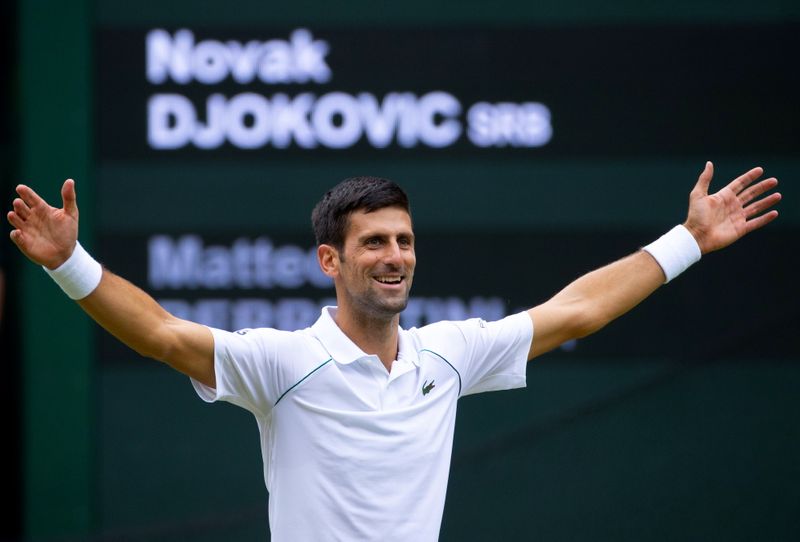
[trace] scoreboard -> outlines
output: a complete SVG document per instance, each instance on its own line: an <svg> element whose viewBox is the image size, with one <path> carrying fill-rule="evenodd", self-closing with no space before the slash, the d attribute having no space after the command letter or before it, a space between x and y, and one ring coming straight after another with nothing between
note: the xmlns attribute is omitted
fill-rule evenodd
<svg viewBox="0 0 800 542"><path fill-rule="evenodd" d="M716 185L760 161L793 171L797 142L796 71L786 69L783 52L794 43L796 27L782 24L748 41L749 28L742 23L723 25L609 22L568 24L473 21L455 25L436 22L279 24L271 18L261 25L248 20L214 22L187 16L179 24L102 22L96 30L96 177L100 239L104 261L153 293L161 303L180 316L226 329L265 326L296 330L314 322L322 305L333 303L331 284L318 272L309 223L310 210L325 190L345 177L366 174L393 178L410 192L420 251L420 272L403 326L422 325L438 319L497 318L540 302L581 273L632 251L683 218L686 197L707 158L718 164ZM692 323L657 326L647 313L606 338L588 340L580 354L629 355L677 353ZM679 296L654 302L653 312L681 312ZM103 338L104 359L126 357L111 338ZM690 279L673 288L700 289L705 282Z"/></svg>

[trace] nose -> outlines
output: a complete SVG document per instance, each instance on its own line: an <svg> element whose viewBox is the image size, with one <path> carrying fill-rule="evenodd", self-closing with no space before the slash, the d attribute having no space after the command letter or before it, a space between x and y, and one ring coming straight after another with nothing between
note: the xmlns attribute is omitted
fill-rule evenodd
<svg viewBox="0 0 800 542"><path fill-rule="evenodd" d="M384 264L391 265L398 267L402 266L402 255L400 246L397 240L393 240L386 245L386 249L384 253L383 258Z"/></svg>

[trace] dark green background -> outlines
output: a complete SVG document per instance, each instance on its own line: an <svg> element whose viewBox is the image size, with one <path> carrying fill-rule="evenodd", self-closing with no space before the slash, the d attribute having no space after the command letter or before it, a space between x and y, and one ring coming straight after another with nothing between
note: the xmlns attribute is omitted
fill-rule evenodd
<svg viewBox="0 0 800 542"><path fill-rule="evenodd" d="M626 337L617 327L687 321L709 328L703 339L657 355L552 355L529 367L529 390L466 398L461 404L442 540L790 540L798 538L798 390L797 289L790 265L798 234L798 132L779 123L798 115L787 108L785 119L766 118L763 130L787 134L778 151L744 154L739 146L721 147L711 133L686 133L687 139L707 140L715 155L698 152L563 156L540 159L521 157L386 159L379 155L277 162L184 159L162 163L103 159L96 136L98 63L93 41L101 29L194 25L261 26L323 25L345 28L392 26L540 26L573 28L667 26L679 34L684 25L712 30L742 27L742 39L758 50L759 37L797 27L800 10L793 2L684 2L647 6L634 2L514 2L292 3L236 2L47 2L19 2L19 131L18 176L57 202L59 184L68 176L78 179L82 241L86 246L156 231L269 232L294 235L305 231L309 206L330 183L355 173L373 172L402 181L414 201L418 235L463 240L474 234L565 238L609 248L608 260L624 255L628 243L643 243L683 218L686 194L706 158L716 161L719 179L727 179L758 163L782 180L781 220L726 252L711 257L656 295L653 303L670 309L657 315L644 306L606 331ZM22 401L22 529L27 540L263 540L266 532L266 502L256 428L249 415L228 405L207 406L197 399L185 378L149 360L113 364L96 356L99 330L32 265L24 264L14 287L20 300L11 313L21 326ZM542 280L536 303L564 283L601 262L587 251L563 252L546 246L530 253L530 264L495 270L506 282ZM796 43L789 39L780 84L796 85ZM480 249L456 259L458 272L470 273L469 259L481 257ZM763 96L770 97L770 74L752 73L764 85ZM8 537L22 537L11 521ZM798 95L782 87L776 96ZM208 226L220 208L222 220Z"/></svg>

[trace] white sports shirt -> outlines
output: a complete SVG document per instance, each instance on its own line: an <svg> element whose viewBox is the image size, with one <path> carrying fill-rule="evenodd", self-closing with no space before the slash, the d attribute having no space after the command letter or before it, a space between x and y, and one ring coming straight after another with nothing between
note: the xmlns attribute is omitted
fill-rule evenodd
<svg viewBox="0 0 800 542"><path fill-rule="evenodd" d="M265 481L269 494L269 518L272 541L436 541L439 534L451 458L457 398L468 394L524 387L526 362L533 332L531 319L523 312L492 323L474 319L461 322L442 322L399 332L399 354L389 373L377 357L363 353L334 323L335 307L326 307L313 327L293 332L264 329L243 330L233 333L214 329L216 390L192 381L199 396L209 402L224 400L243 407L255 415L260 432Z"/></svg>

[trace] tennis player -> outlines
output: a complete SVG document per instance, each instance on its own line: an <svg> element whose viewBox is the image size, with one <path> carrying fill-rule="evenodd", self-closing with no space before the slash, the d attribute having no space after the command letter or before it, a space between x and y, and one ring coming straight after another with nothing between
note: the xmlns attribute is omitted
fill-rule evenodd
<svg viewBox="0 0 800 542"><path fill-rule="evenodd" d="M229 401L253 413L260 432L272 541L380 540L431 541L438 539L449 472L457 399L468 394L525 386L526 362L570 340L591 334L622 315L708 253L723 248L778 217L773 207L781 198L774 178L762 179L762 168L751 169L714 194L708 194L714 166L708 162L690 194L687 220L641 250L577 279L543 304L492 323L480 319L436 323L409 331L399 327L399 314L406 306L415 271L415 238L406 194L392 181L371 177L349 178L328 191L312 212L320 269L334 281L338 306L324 308L318 321L309 328L292 332L270 329L218 330L177 318L165 311L147 293L101 266L78 243L78 211L74 181L62 184L62 208L52 207L27 186L19 184L8 219L12 226L11 239L29 259L45 268L59 286L105 329L142 355L165 362L190 378L199 396L207 401ZM449 273L469 272L468 254L461 265Z"/></svg>

